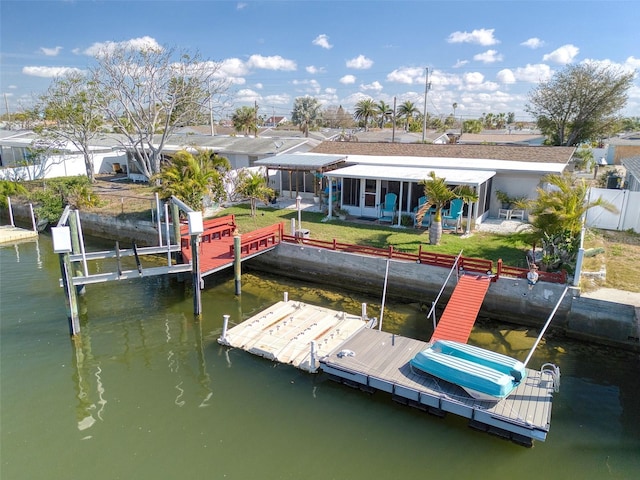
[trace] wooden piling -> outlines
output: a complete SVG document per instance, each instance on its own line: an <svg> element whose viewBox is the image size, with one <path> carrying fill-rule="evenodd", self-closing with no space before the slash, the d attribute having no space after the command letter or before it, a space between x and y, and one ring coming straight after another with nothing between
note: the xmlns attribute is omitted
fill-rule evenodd
<svg viewBox="0 0 640 480"><path fill-rule="evenodd" d="M192 280L194 292L194 313L196 316L200 316L202 311L201 296L201 284L200 261L200 254L199 250L200 238L199 234L197 235L191 235L192 267Z"/></svg>
<svg viewBox="0 0 640 480"><path fill-rule="evenodd" d="M234 269L235 291L235 295L241 295L241 236L237 228L234 232Z"/></svg>

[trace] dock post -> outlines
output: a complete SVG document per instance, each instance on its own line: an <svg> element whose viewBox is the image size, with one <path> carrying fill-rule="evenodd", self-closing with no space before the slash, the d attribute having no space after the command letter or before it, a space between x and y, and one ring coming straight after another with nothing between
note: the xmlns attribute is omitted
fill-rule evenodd
<svg viewBox="0 0 640 480"><path fill-rule="evenodd" d="M69 226L64 226L60 227L51 227L54 253L58 253L62 279L62 286L64 287L67 309L69 325L69 330L72 337L80 333L80 327L77 300L76 290L73 286L70 261L69 255L72 251L72 244Z"/></svg>
<svg viewBox="0 0 640 480"><path fill-rule="evenodd" d="M7 200L8 209L10 224L13 227L15 227L14 219L13 214L11 199L8 195L7 197L6 196Z"/></svg>
<svg viewBox="0 0 640 480"><path fill-rule="evenodd" d="M226 337L230 315L226 314L224 315L223 316L223 324L222 333L220 339L222 342L226 342Z"/></svg>
<svg viewBox="0 0 640 480"><path fill-rule="evenodd" d="M238 230L236 229L233 234L234 238L234 269L235 291L235 295L241 295L241 236Z"/></svg>
<svg viewBox="0 0 640 480"><path fill-rule="evenodd" d="M316 370L316 342L312 340L310 343L310 361L309 359L310 365L310 371L313 372Z"/></svg>
<svg viewBox="0 0 640 480"><path fill-rule="evenodd" d="M366 321L368 317L367 316L367 305L366 303L362 303L361 308L361 317L362 321Z"/></svg>
<svg viewBox="0 0 640 480"><path fill-rule="evenodd" d="M192 263L192 270L193 280L192 280L194 291L194 314L198 316L201 315L202 306L201 305L201 275L200 270L199 247L199 235L191 235Z"/></svg>
<svg viewBox="0 0 640 480"><path fill-rule="evenodd" d="M288 292L284 292L284 299L283 299L285 303L288 302L289 298L288 300Z"/></svg>
<svg viewBox="0 0 640 480"><path fill-rule="evenodd" d="M37 223L35 217L33 206L33 204L31 203L29 204L30 210L30 215L32 223L32 230L35 232L37 232Z"/></svg>
<svg viewBox="0 0 640 480"><path fill-rule="evenodd" d="M173 225L174 237L176 245L181 245L180 224L180 216L179 212L180 212L178 205L171 201L171 216ZM168 238L168 242L170 245L170 241Z"/></svg>

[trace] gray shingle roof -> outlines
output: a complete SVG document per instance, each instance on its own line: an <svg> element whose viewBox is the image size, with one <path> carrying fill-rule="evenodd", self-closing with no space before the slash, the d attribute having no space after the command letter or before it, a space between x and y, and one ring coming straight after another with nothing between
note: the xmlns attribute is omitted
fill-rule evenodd
<svg viewBox="0 0 640 480"><path fill-rule="evenodd" d="M428 157L463 158L471 159L475 158L514 161L568 164L575 149L574 147L526 146L500 145L470 145L448 144L444 145L422 144L376 143L341 142L324 142L310 151L314 153L321 153L345 155L405 156Z"/></svg>

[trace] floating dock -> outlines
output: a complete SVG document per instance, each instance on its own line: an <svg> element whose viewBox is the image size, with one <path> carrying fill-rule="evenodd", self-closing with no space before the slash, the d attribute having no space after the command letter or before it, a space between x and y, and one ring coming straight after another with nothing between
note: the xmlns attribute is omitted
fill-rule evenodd
<svg viewBox="0 0 640 480"><path fill-rule="evenodd" d="M9 225L4 226L0 226L0 244L4 244L30 240L38 238L38 232L33 230L28 230Z"/></svg>
<svg viewBox="0 0 640 480"><path fill-rule="evenodd" d="M372 329L366 315L358 316L297 302L284 300L229 330L224 328L219 343L238 348L274 361L292 365L312 373L322 371L337 381L369 391L382 391L391 394L394 400L440 416L451 413L468 419L471 427L507 438L522 445L531 446L534 440L545 441L550 425L553 394L559 380L555 371L545 369L538 371L527 369L527 378L505 399L496 402L473 399L460 387L412 370L409 361L416 353L428 347L426 342Z"/></svg>

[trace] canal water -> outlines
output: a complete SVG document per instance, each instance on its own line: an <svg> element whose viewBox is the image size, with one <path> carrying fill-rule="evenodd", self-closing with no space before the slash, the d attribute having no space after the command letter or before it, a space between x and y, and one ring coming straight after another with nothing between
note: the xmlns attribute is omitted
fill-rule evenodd
<svg viewBox="0 0 640 480"><path fill-rule="evenodd" d="M69 338L58 260L48 237L42 235L39 241L0 247L0 476L1 480L40 479L175 479L180 478L243 479L398 479L403 478L640 479L640 363L638 355L577 343L549 335L541 345L528 366L536 368L548 360L561 366L562 386L554 401L550 436L528 449L467 427L465 420L452 416L441 419L394 403L386 393L372 395L239 351L218 345L224 313L236 324L281 299L286 291L290 298L356 314L366 301L370 316L378 316L381 293L370 297L270 276L245 273L241 298L234 297L234 281L229 272L207 279L202 299L204 315L200 321L194 320L191 286L172 278L149 278L90 286L81 301L82 335L76 342ZM539 332L483 321L474 331L470 342L524 359ZM420 303L401 304L386 300L383 330L427 340L433 330Z"/></svg>

